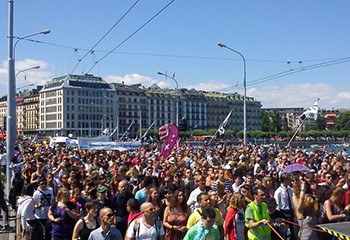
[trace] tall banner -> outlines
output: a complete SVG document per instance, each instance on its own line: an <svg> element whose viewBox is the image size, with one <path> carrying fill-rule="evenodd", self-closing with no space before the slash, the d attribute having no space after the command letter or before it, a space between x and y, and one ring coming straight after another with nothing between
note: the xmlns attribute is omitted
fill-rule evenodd
<svg viewBox="0 0 350 240"><path fill-rule="evenodd" d="M179 132L178 127L174 124L170 123L164 125L159 128L159 136L161 141L163 141L161 150L160 154L160 158L161 157L167 158L171 152L179 137Z"/></svg>

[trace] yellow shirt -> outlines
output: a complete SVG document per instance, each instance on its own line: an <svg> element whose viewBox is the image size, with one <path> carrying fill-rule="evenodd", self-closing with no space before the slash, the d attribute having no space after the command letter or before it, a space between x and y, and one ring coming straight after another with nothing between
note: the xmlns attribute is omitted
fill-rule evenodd
<svg viewBox="0 0 350 240"><path fill-rule="evenodd" d="M193 226L201 219L202 215L202 210L200 209L198 209L190 215L188 220L187 223L186 228L189 229ZM215 208L214 207L216 215L215 220L216 218L215 224L218 226L222 226L223 224L223 217L219 209Z"/></svg>

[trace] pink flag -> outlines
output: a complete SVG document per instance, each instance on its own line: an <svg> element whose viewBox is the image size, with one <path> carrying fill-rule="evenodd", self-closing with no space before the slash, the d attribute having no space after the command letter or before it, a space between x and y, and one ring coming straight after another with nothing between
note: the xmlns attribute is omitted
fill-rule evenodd
<svg viewBox="0 0 350 240"><path fill-rule="evenodd" d="M171 152L173 148L176 143L179 136L179 132L178 127L174 124L169 123L164 125L159 128L159 136L161 141L164 140L162 146L160 154L160 157L163 156L166 158Z"/></svg>

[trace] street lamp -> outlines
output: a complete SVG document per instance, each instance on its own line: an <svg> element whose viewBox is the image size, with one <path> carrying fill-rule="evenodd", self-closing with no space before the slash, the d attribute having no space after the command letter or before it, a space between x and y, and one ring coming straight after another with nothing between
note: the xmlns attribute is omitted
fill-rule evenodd
<svg viewBox="0 0 350 240"><path fill-rule="evenodd" d="M35 69L39 69L41 67L39 66L36 66L32 67L18 71L15 76L15 79L17 79L17 77L20 73Z"/></svg>
<svg viewBox="0 0 350 240"><path fill-rule="evenodd" d="M22 37L19 37L14 46L13 43L14 36L13 34L14 4L14 0L9 0L8 3L8 83L7 106L7 114L6 145L6 158L7 156L6 165L6 194L9 198L11 174L9 166L14 155L14 149L16 138L16 98L15 59L15 48L19 41L24 39L30 37L40 34L46 34L50 32L50 30L46 30L36 33Z"/></svg>
<svg viewBox="0 0 350 240"><path fill-rule="evenodd" d="M14 50L13 54L15 57L15 53L16 47L19 41L25 39L38 35L43 34L45 35L50 33L51 32L50 29L46 29L42 30L42 31L31 34L21 37L16 37L14 36L12 37L17 39L17 40L14 45L14 49L12 50Z"/></svg>
<svg viewBox="0 0 350 240"><path fill-rule="evenodd" d="M178 118L179 114L179 110L178 95L178 83L174 76L170 76L165 73L159 72L157 73L160 75L162 75L175 81L176 85L176 90L175 88L176 92L176 125L179 126L179 121L178 123L179 116Z"/></svg>
<svg viewBox="0 0 350 240"><path fill-rule="evenodd" d="M219 42L218 45L220 47L228 49L231 51L236 53L240 55L243 61L244 67L243 81L244 91L244 98L243 113L244 117L243 122L244 126L243 127L243 132L244 146L246 146L247 142L247 131L246 127L247 122L246 105L246 61L243 55L239 52Z"/></svg>

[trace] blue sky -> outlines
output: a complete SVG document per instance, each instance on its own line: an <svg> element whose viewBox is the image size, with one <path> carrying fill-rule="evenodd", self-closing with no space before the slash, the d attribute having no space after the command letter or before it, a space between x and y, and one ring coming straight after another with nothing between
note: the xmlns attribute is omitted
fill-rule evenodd
<svg viewBox="0 0 350 240"><path fill-rule="evenodd" d="M14 35L21 37L47 29L51 30L51 34L32 37L40 43L21 40L16 47L16 71L39 65L40 69L20 74L17 79L17 88L31 83L42 84L56 76L71 73L79 60L109 31L111 32L94 48L94 53L86 56L75 69L74 74L85 73L91 69L90 73L101 77L110 82L141 83L146 86L156 83L162 87L175 88L174 81L158 75L158 70L172 75L174 71L180 88L188 88L243 93L243 63L239 55L226 49L217 47L217 43L221 42L243 54L247 64L247 95L253 97L262 102L263 107L309 107L320 97L319 107L326 109L339 108L350 108L350 29L348 25L350 21L350 0L331 1L325 0L292 1L272 0L241 1L227 0L174 0L107 0L103 1L61 0L14 0ZM8 32L7 1L0 1L0 96L7 94L7 36ZM136 4L115 27L111 29L131 7L135 2ZM154 18L136 33L134 32L152 18ZM279 76L279 73L285 73L283 77L265 78L271 76ZM167 4L171 4L160 13ZM105 55L114 49L112 53Z"/></svg>

